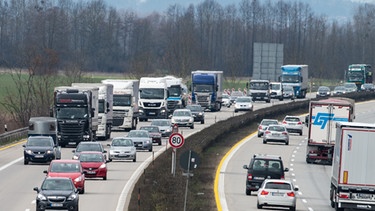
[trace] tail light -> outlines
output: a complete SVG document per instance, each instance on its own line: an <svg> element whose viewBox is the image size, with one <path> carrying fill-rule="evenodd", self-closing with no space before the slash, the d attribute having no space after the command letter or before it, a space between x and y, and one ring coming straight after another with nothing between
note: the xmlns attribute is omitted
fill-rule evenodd
<svg viewBox="0 0 375 211"><path fill-rule="evenodd" d="M339 196L339 198L348 199L349 198L349 194L347 193L340 193Z"/></svg>
<svg viewBox="0 0 375 211"><path fill-rule="evenodd" d="M303 123L301 122L296 123L299 125L300 125Z"/></svg>
<svg viewBox="0 0 375 211"><path fill-rule="evenodd" d="M287 132L282 132L283 135L287 135Z"/></svg>
<svg viewBox="0 0 375 211"><path fill-rule="evenodd" d="M265 131L265 134L270 134L272 132L268 131Z"/></svg>
<svg viewBox="0 0 375 211"><path fill-rule="evenodd" d="M282 124L287 124L287 122L285 121L283 121Z"/></svg>
<svg viewBox="0 0 375 211"><path fill-rule="evenodd" d="M263 126L259 125L258 129L262 129L262 127Z"/></svg>
<svg viewBox="0 0 375 211"><path fill-rule="evenodd" d="M263 191L259 194L262 195L268 195L270 193L268 191L262 190Z"/></svg>
<svg viewBox="0 0 375 211"><path fill-rule="evenodd" d="M285 175L281 175L280 179L285 179Z"/></svg>
<svg viewBox="0 0 375 211"><path fill-rule="evenodd" d="M293 192L289 192L286 194L290 197L295 197L295 193Z"/></svg>
<svg viewBox="0 0 375 211"><path fill-rule="evenodd" d="M252 180L253 178L252 174L250 172L247 176L248 181L249 180Z"/></svg>

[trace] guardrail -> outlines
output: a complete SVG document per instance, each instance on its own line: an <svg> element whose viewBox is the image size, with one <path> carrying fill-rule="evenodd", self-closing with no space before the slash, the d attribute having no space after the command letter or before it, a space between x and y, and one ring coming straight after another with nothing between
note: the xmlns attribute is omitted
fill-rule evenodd
<svg viewBox="0 0 375 211"><path fill-rule="evenodd" d="M27 138L28 131L28 127L24 127L26 128L22 128L14 130L0 134L0 146L2 146L13 142L18 141L24 138Z"/></svg>

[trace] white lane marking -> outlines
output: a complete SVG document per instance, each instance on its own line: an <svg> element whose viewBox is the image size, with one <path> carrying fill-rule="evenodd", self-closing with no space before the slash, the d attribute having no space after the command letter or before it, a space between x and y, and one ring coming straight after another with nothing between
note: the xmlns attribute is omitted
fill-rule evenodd
<svg viewBox="0 0 375 211"><path fill-rule="evenodd" d="M22 158L24 157L21 157L17 159L12 161L12 162L9 163L1 167L0 166L0 171L2 171L7 168L16 163L24 159Z"/></svg>
<svg viewBox="0 0 375 211"><path fill-rule="evenodd" d="M306 199L302 199L303 204L304 203L307 203Z"/></svg>
<svg viewBox="0 0 375 211"><path fill-rule="evenodd" d="M309 211L313 211L314 210L310 207L308 207L308 209Z"/></svg>

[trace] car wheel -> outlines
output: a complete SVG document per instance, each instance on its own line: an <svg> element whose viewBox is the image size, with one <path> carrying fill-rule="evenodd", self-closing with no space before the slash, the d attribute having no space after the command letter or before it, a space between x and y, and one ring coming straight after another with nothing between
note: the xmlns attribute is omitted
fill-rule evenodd
<svg viewBox="0 0 375 211"><path fill-rule="evenodd" d="M194 125L193 125L189 127L192 129L194 129Z"/></svg>
<svg viewBox="0 0 375 211"><path fill-rule="evenodd" d="M246 190L246 195L251 195L251 190L247 189Z"/></svg>
<svg viewBox="0 0 375 211"><path fill-rule="evenodd" d="M147 151L152 152L153 150L153 148L152 147Z"/></svg>
<svg viewBox="0 0 375 211"><path fill-rule="evenodd" d="M24 165L27 165L29 162L27 159L24 159Z"/></svg>
<svg viewBox="0 0 375 211"><path fill-rule="evenodd" d="M79 191L80 194L84 194L85 192L85 188L84 187L80 190L82 191Z"/></svg>
<svg viewBox="0 0 375 211"><path fill-rule="evenodd" d="M300 130L299 135L302 136L303 132L301 131Z"/></svg>
<svg viewBox="0 0 375 211"><path fill-rule="evenodd" d="M289 145L289 141L287 141L286 140L285 145Z"/></svg>
<svg viewBox="0 0 375 211"><path fill-rule="evenodd" d="M265 140L263 140L263 144L267 144L267 141Z"/></svg>
<svg viewBox="0 0 375 211"><path fill-rule="evenodd" d="M135 159L134 157L133 162L136 162L136 158Z"/></svg>
<svg viewBox="0 0 375 211"><path fill-rule="evenodd" d="M107 180L107 176L105 176L104 175L103 180Z"/></svg>
<svg viewBox="0 0 375 211"><path fill-rule="evenodd" d="M257 209L262 209L263 206L258 203L260 202L257 202Z"/></svg>
<svg viewBox="0 0 375 211"><path fill-rule="evenodd" d="M162 145L161 139L158 143L159 146Z"/></svg>
<svg viewBox="0 0 375 211"><path fill-rule="evenodd" d="M261 137L261 134L259 133L258 132L257 137Z"/></svg>
<svg viewBox="0 0 375 211"><path fill-rule="evenodd" d="M201 124L205 124L205 120L203 120L202 119Z"/></svg>
<svg viewBox="0 0 375 211"><path fill-rule="evenodd" d="M290 207L289 211L290 210L293 211L297 210L296 209L295 205L294 207Z"/></svg>

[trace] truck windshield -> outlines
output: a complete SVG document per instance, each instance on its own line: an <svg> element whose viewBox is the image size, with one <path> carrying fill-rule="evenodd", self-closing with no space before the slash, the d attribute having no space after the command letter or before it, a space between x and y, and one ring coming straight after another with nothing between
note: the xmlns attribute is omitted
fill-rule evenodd
<svg viewBox="0 0 375 211"><path fill-rule="evenodd" d="M298 75L282 75L281 80L281 82L288 83L296 83L300 82L299 77Z"/></svg>
<svg viewBox="0 0 375 211"><path fill-rule="evenodd" d="M364 72L362 71L349 71L348 74L348 80L351 81L359 81L363 80L364 76Z"/></svg>
<svg viewBox="0 0 375 211"><path fill-rule="evenodd" d="M140 99L163 99L165 98L164 93L164 89L158 89L146 88L148 89L144 89L140 90Z"/></svg>
<svg viewBox="0 0 375 211"><path fill-rule="evenodd" d="M172 97L177 97L181 96L181 87L177 86L172 86L174 87L170 87L168 88L169 92L169 96Z"/></svg>
<svg viewBox="0 0 375 211"><path fill-rule="evenodd" d="M194 91L197 92L212 92L213 90L213 86L211 85L203 85L197 84L195 85L194 86Z"/></svg>
<svg viewBox="0 0 375 211"><path fill-rule="evenodd" d="M99 105L98 109L98 113L105 113L105 101L102 99L100 99L99 102L98 107Z"/></svg>
<svg viewBox="0 0 375 211"><path fill-rule="evenodd" d="M267 90L270 88L268 87L269 83L265 82L250 82L250 89L257 90Z"/></svg>
<svg viewBox="0 0 375 211"><path fill-rule="evenodd" d="M131 96L129 95L113 95L113 106L131 106Z"/></svg>
<svg viewBox="0 0 375 211"><path fill-rule="evenodd" d="M66 107L62 108L58 108L56 111L56 117L62 119L79 119L88 117L88 115L87 108L83 107L84 108L72 107Z"/></svg>

